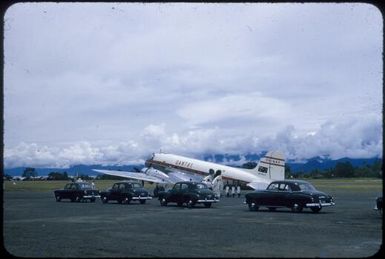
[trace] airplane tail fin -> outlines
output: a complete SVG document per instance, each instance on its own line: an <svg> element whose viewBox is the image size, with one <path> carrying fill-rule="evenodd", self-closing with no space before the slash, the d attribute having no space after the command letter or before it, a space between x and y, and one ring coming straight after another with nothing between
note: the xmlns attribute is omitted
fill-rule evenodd
<svg viewBox="0 0 385 259"><path fill-rule="evenodd" d="M281 180L285 179L285 159L283 154L277 151L270 151L263 157L262 157L255 168L250 170L252 173L266 179L277 180Z"/></svg>

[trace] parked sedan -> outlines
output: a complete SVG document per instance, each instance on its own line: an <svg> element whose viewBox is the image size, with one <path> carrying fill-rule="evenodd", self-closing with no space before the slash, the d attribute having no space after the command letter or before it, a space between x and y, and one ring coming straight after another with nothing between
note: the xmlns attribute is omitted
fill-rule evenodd
<svg viewBox="0 0 385 259"><path fill-rule="evenodd" d="M95 202L96 198L100 197L99 192L98 190L94 189L94 188L90 183L84 182L76 182L72 183L69 183L65 185L64 189L56 190L54 192L55 198L57 202L59 202L63 199L68 199L72 202L77 202L89 200L92 202Z"/></svg>
<svg viewBox="0 0 385 259"><path fill-rule="evenodd" d="M152 199L147 190L143 188L143 187L140 183L132 181L122 181L113 184L112 188L106 191L100 192L101 199L103 203L107 203L112 200L116 201L119 203L129 203L132 201L138 201L143 204L148 200Z"/></svg>
<svg viewBox="0 0 385 259"><path fill-rule="evenodd" d="M196 204L203 204L207 208L211 207L211 204L219 201L214 192L208 188L206 184L198 182L185 182L179 182L174 185L172 189L166 192L158 192L158 198L160 202L161 206L167 206L167 204L171 202L175 203L179 206L181 206L185 203L187 207L192 208Z"/></svg>
<svg viewBox="0 0 385 259"><path fill-rule="evenodd" d="M305 208L310 208L315 213L319 212L322 208L335 205L333 197L325 193L318 191L313 185L306 181L298 180L284 180L282 181L274 181L268 186L266 190L252 192L245 195L246 200L245 203L248 204L249 209L255 211L259 209L259 207L266 207L271 211L273 211L277 208L284 207L291 208L295 212L301 212Z"/></svg>

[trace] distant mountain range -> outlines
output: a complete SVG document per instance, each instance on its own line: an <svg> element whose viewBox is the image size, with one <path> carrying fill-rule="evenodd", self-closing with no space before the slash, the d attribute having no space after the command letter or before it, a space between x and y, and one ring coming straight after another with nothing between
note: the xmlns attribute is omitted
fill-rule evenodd
<svg viewBox="0 0 385 259"><path fill-rule="evenodd" d="M327 159L319 157L315 157L307 160L305 163L301 163L290 161L286 161L286 164L291 168L291 173L302 172L309 173L313 170L317 169L322 170L335 167L338 162L350 162L355 167L367 165L371 165L381 158L358 159L344 158L336 160ZM52 172L67 172L67 174L71 176L82 175L98 175L92 169L120 170L123 171L133 171L142 169L145 166L142 164L134 164L130 165L113 166L93 165L74 165L68 168L40 168L34 167L39 176L45 176ZM205 154L198 159L234 166L240 166L248 161L259 161L261 155L252 154L248 154L244 156L239 155L217 154ZM21 176L26 167L19 167L15 168L4 168L4 173L13 176ZM243 157L245 161L241 161Z"/></svg>

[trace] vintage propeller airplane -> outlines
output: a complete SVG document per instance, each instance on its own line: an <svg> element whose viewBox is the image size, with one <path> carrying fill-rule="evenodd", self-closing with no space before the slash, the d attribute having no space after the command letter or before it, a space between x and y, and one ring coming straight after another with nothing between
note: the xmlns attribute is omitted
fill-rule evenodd
<svg viewBox="0 0 385 259"><path fill-rule="evenodd" d="M105 174L161 184L173 184L180 181L202 181L214 185L223 180L228 180L239 181L239 183L244 183L248 186L254 189L265 189L269 183L275 180L283 180L285 175L285 159L282 153L275 151L271 151L261 158L256 167L252 169L238 168L220 164L200 160L172 154L162 153L154 153L145 163L146 167L139 172L135 172L108 170L93 169L94 171Z"/></svg>

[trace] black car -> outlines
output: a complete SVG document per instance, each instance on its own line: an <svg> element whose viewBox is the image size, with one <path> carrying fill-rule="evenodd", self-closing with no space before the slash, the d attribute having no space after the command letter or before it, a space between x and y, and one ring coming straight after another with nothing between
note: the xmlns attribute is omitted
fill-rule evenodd
<svg viewBox="0 0 385 259"><path fill-rule="evenodd" d="M336 205L334 204L333 197L317 190L313 185L306 181L298 180L285 180L281 181L274 181L270 183L266 190L252 192L245 195L246 200L245 203L248 204L250 210L258 210L262 206L266 207L271 211L273 211L280 207L285 207L290 208L295 212L301 212L305 208L310 208L313 212L317 213L324 207Z"/></svg>
<svg viewBox="0 0 385 259"><path fill-rule="evenodd" d="M111 200L117 201L119 203L124 203L128 204L133 200L138 201L143 204L148 200L152 199L147 190L143 188L143 187L139 182L129 181L120 181L122 182L117 182L113 184L112 188L105 191L100 192L100 196L103 203L107 203Z"/></svg>
<svg viewBox="0 0 385 259"><path fill-rule="evenodd" d="M374 209L379 211L382 215L383 203L383 197L381 196L379 197L377 197L375 202L375 206Z"/></svg>
<svg viewBox="0 0 385 259"><path fill-rule="evenodd" d="M188 182L179 182L174 185L173 188L165 192L158 192L158 198L160 202L161 206L167 206L167 204L171 202L175 203L179 206L181 206L185 203L190 208L199 203L203 204L207 208L211 207L211 204L219 201L214 192L208 188L206 184L199 182L192 182L186 181Z"/></svg>
<svg viewBox="0 0 385 259"><path fill-rule="evenodd" d="M90 200L91 202L95 202L96 198L100 197L99 192L98 190L94 189L93 185L89 183L85 182L75 182L73 183L69 183L65 185L64 189L56 190L54 192L54 196L55 194L56 201L60 202L63 199L70 199L72 203L73 202L77 202Z"/></svg>

